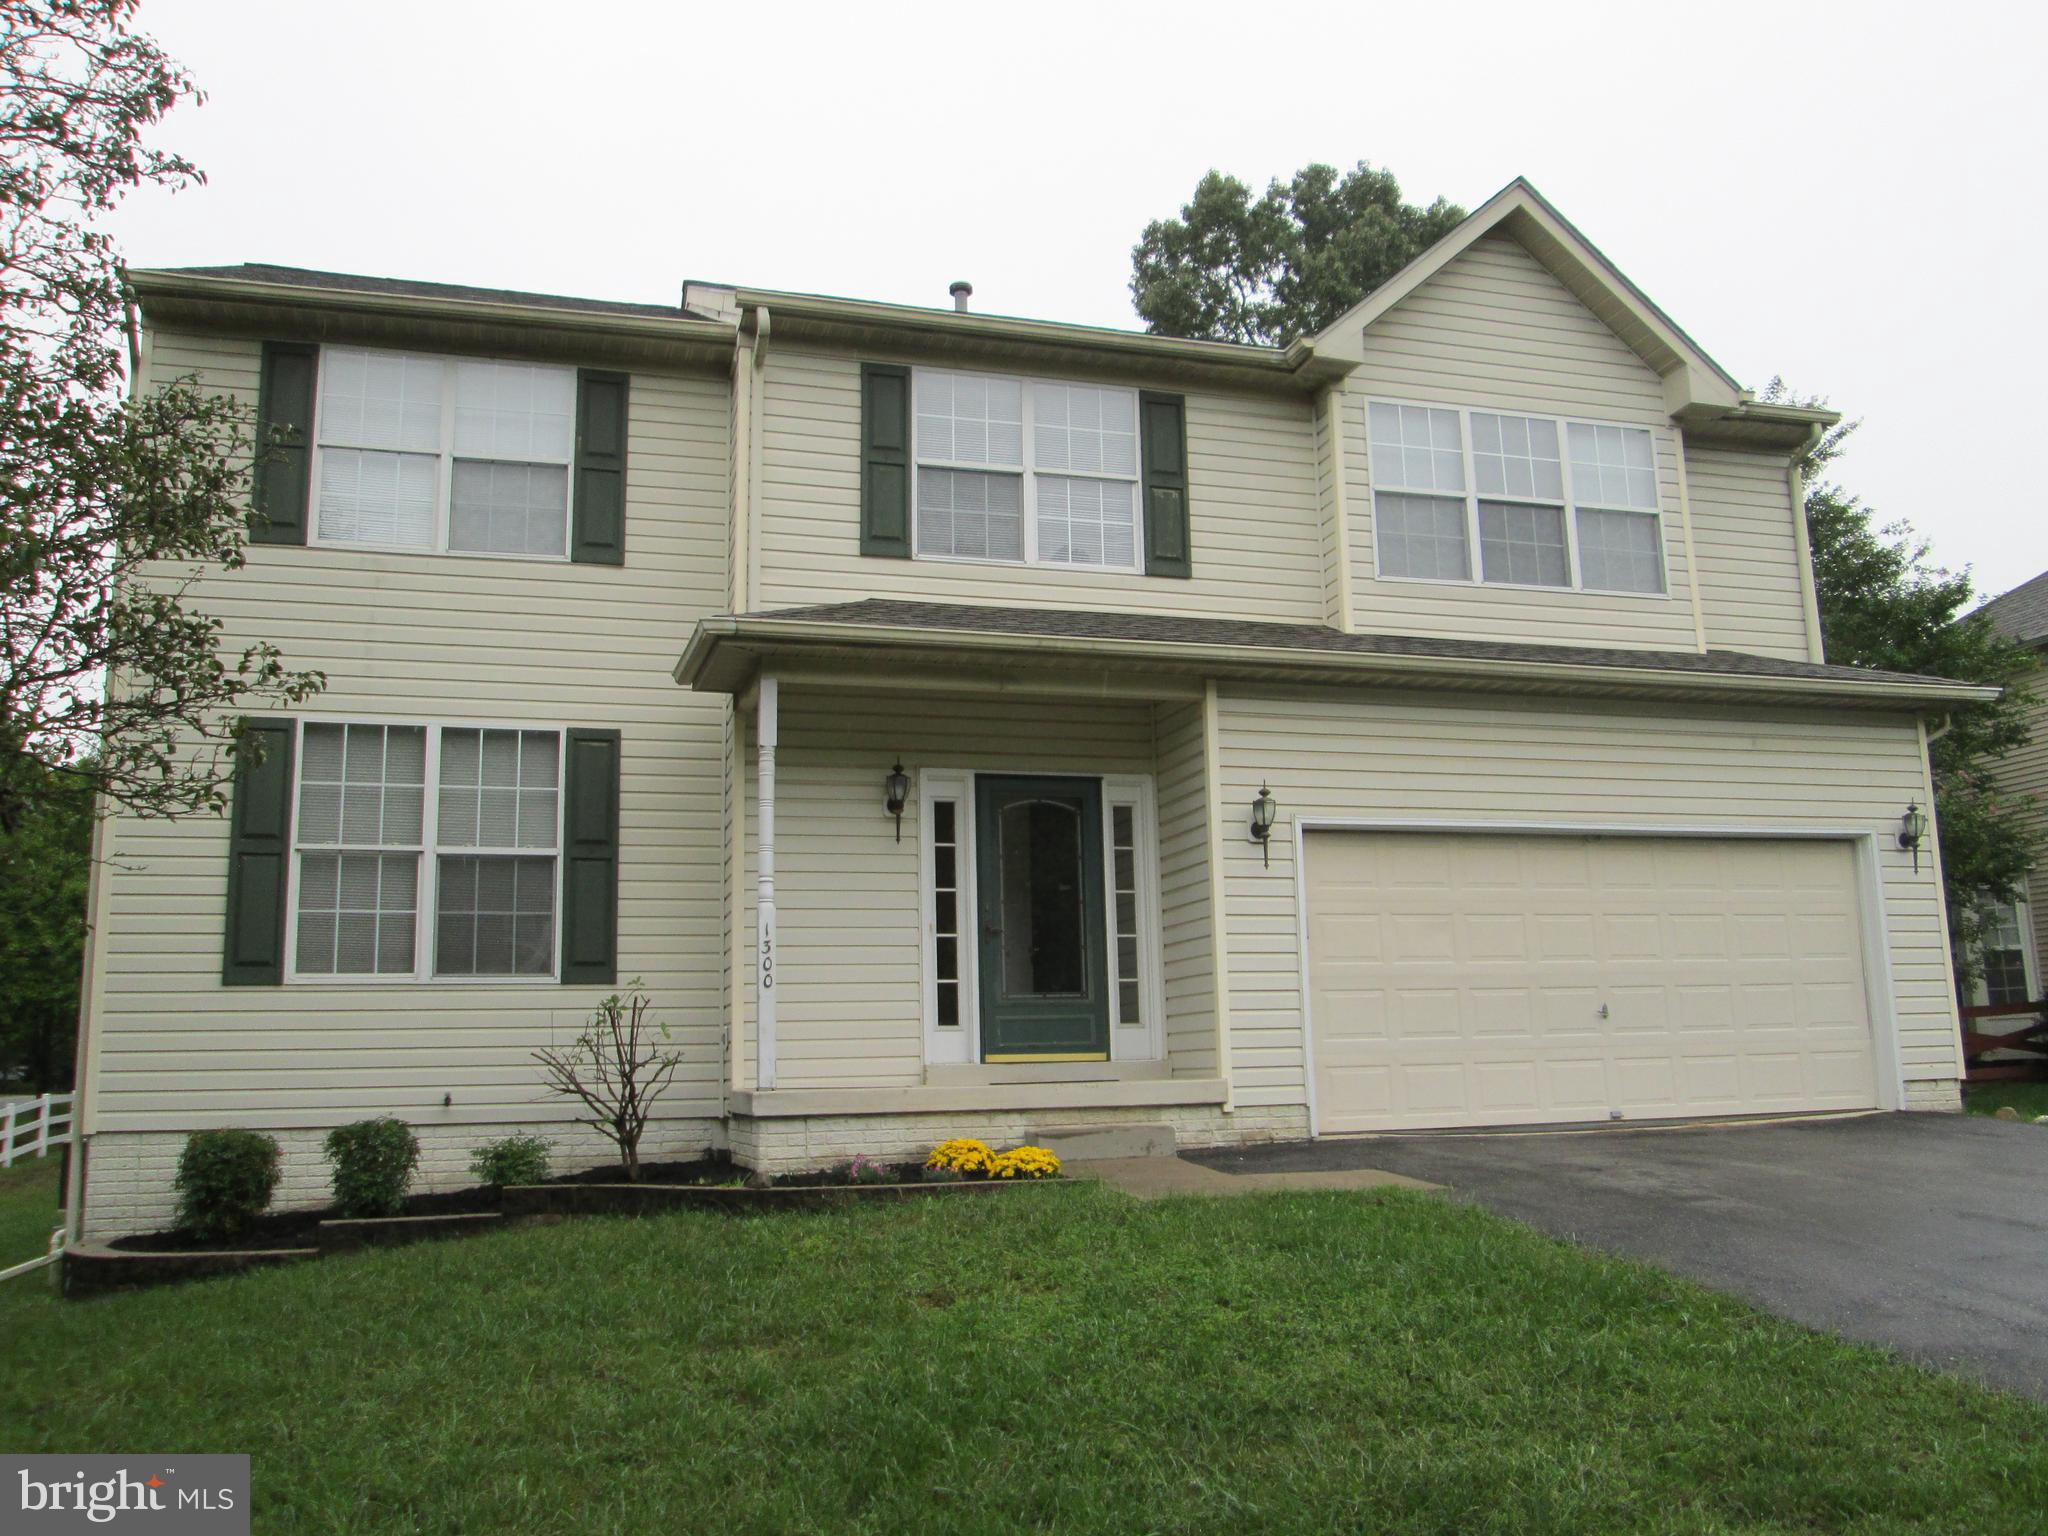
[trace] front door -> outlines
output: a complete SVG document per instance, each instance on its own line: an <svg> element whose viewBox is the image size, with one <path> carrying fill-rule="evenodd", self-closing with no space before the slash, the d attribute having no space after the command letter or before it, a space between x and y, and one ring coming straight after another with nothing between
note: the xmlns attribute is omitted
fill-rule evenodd
<svg viewBox="0 0 2048 1536"><path fill-rule="evenodd" d="M1100 1060L1109 1057L1109 1033L1100 783L1093 780L981 776L977 781L978 900L983 1057L989 1061L1042 1059Z"/></svg>

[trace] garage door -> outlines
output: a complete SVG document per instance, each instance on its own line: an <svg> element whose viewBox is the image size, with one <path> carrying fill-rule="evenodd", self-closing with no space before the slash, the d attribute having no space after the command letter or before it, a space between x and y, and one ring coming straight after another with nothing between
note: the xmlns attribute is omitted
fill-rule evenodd
<svg viewBox="0 0 2048 1536"><path fill-rule="evenodd" d="M1853 850L1841 842L1325 832L1307 838L1309 958L1318 1127L1323 1133L1471 1125L1548 1123L1866 1108L1878 1103Z"/></svg>

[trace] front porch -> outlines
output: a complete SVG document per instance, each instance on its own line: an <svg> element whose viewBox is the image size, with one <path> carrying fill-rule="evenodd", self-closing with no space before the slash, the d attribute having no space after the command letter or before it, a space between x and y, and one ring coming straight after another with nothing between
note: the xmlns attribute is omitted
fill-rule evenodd
<svg viewBox="0 0 2048 1536"><path fill-rule="evenodd" d="M1079 1127L1144 1127L1190 1147L1234 1140L1215 1000L1213 848L1202 681L1031 669L853 666L817 660L767 661L734 687L727 748L727 1119L733 1154L746 1165L777 1172L865 1153L910 1155L952 1134L1013 1143Z"/></svg>

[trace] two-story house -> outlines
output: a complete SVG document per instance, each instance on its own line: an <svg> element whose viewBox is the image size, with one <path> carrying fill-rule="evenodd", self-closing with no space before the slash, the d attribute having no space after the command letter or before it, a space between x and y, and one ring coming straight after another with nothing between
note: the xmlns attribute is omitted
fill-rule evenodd
<svg viewBox="0 0 2048 1536"><path fill-rule="evenodd" d="M568 1163L607 1154L542 1087L532 1051L569 1040L604 994L639 978L686 1061L649 1134L650 1158L717 1148L771 1172L973 1134L1001 1143L1120 1125L1187 1146L1403 1129L1957 1106L1958 1029L1934 846L1901 835L1930 802L1925 720L1984 689L1823 665L1794 457L1831 414L1755 401L1524 182L1517 181L1327 331L1281 350L694 283L674 310L247 266L136 273L150 381L187 377L246 401L285 445L262 469L249 566L194 588L235 644L265 637L329 683L299 714L253 722L269 747L223 820L109 821L95 890L82 1077L88 1231L161 1223L183 1134L232 1123L285 1139L288 1199L322 1198L324 1129L386 1111L418 1128L430 1181L464 1181L468 1148L517 1127L549 1134Z"/></svg>
<svg viewBox="0 0 2048 1536"><path fill-rule="evenodd" d="M1979 612L2001 635L2033 652L2038 664L2022 682L2034 698L2026 713L2033 738L1993 768L2000 788L2028 803L2034 832L2048 841L2048 571L1987 602ZM2048 990L2043 978L2048 975L2048 869L2036 865L2019 900L1993 904L1981 948L1981 972L1974 987L1976 1003L2004 1006L2041 999Z"/></svg>

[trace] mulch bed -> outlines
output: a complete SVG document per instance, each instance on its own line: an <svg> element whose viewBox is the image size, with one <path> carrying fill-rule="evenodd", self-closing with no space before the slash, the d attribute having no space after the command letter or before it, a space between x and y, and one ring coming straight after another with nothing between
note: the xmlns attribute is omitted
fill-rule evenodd
<svg viewBox="0 0 2048 1536"><path fill-rule="evenodd" d="M119 1251L151 1253L219 1253L316 1247L321 1222L337 1219L340 1213L331 1207L265 1213L234 1238L201 1240L182 1228L113 1238L106 1246ZM408 1196L399 1214L407 1217L496 1213L501 1209L500 1191L483 1185L456 1190ZM736 1173L729 1159L701 1158L641 1165L641 1181L651 1185L701 1185L729 1181ZM564 1185L620 1182L623 1173L615 1165L586 1170L547 1181Z"/></svg>

